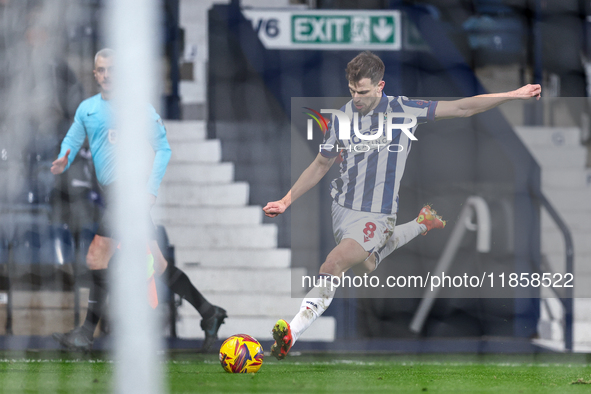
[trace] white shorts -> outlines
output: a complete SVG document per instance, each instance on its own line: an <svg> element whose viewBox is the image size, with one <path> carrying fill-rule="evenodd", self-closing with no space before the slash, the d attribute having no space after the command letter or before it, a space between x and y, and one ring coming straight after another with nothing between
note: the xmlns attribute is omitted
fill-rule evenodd
<svg viewBox="0 0 591 394"><path fill-rule="evenodd" d="M332 204L332 211L333 231L336 243L339 244L343 239L348 238L353 239L363 247L365 251L376 254L376 267L383 258L392 252L395 248L389 247L388 242L392 237L396 223L396 214L386 214L356 211L351 209L345 208L333 201Z"/></svg>

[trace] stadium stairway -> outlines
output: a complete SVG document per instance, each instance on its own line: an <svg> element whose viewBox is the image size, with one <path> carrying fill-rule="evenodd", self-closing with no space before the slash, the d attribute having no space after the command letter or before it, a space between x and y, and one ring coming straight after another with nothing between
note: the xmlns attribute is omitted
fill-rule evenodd
<svg viewBox="0 0 591 394"><path fill-rule="evenodd" d="M574 245L574 276L575 288L588 286L591 276L591 222L591 204L591 169L586 168L587 151L581 144L581 130L577 128L533 127L515 127L517 133L536 159L541 168L542 191L570 229ZM563 237L558 228L546 211L542 209L541 228L542 257L546 259L553 272L565 273L565 249ZM574 351L583 351L587 352L591 350L591 298L577 298L574 302ZM542 318L539 326L540 342L556 349L564 348L561 322L550 317L543 305L541 309ZM548 299L548 305L555 316L561 316L561 308L557 299Z"/></svg>
<svg viewBox="0 0 591 394"><path fill-rule="evenodd" d="M249 334L260 340L270 340L273 324L280 318L290 319L299 309L303 294L291 294L291 250L277 248L277 229L275 225L262 223L262 206L249 206L249 184L234 181L234 167L232 163L221 162L221 141L206 139L205 121L169 121L166 126L169 140L172 150L172 157L161 187L157 203L153 210L155 223L165 225L171 243L175 246L176 264L185 271L193 283L209 301L226 309L229 316L219 333L221 339L237 333ZM185 301L179 309L178 336L182 338L200 339L205 336L199 325L201 318L193 307ZM322 316L306 333L302 340L315 341L333 341L335 337L335 318ZM301 269L294 269L301 276Z"/></svg>

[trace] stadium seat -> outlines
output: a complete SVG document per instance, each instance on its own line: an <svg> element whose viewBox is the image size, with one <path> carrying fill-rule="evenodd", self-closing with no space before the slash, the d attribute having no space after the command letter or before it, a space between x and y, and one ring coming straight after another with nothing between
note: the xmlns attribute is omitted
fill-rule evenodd
<svg viewBox="0 0 591 394"><path fill-rule="evenodd" d="M524 60L525 46L525 40L527 29L525 21L521 16L512 14L505 16L497 16L487 15L473 16L469 18L464 22L463 27L467 34L470 47L475 53L475 61L479 64L510 64L522 62Z"/></svg>
<svg viewBox="0 0 591 394"><path fill-rule="evenodd" d="M28 184L27 193L27 202L31 204L49 204L52 192L55 187L55 176L50 172L51 162L40 162L32 164L33 168L31 169L31 173Z"/></svg>
<svg viewBox="0 0 591 394"><path fill-rule="evenodd" d="M27 150L27 154L29 162L50 162L54 160L59 152L60 141L56 135L37 135L31 139Z"/></svg>
<svg viewBox="0 0 591 394"><path fill-rule="evenodd" d="M40 261L41 264L50 264L62 266L75 263L75 245L73 237L68 228L63 225L49 225L46 230L47 230L46 236L42 240L41 251L42 255Z"/></svg>
<svg viewBox="0 0 591 394"><path fill-rule="evenodd" d="M513 13L515 11L512 7L508 5L502 0L474 0L474 4L475 10L477 14L494 15L505 15ZM523 0L523 4L519 8L525 8L527 0ZM518 2L514 1L515 5L519 6Z"/></svg>
<svg viewBox="0 0 591 394"><path fill-rule="evenodd" d="M40 259L41 239L40 232L36 226L24 229L20 228L16 231L13 249L12 264L21 265L38 264Z"/></svg>
<svg viewBox="0 0 591 394"><path fill-rule="evenodd" d="M31 140L26 150L29 177L28 194L29 203L36 204L49 204L51 193L55 186L55 177L50 171L51 166L59 151L60 142L56 135L36 135Z"/></svg>
<svg viewBox="0 0 591 394"><path fill-rule="evenodd" d="M4 207L13 203L23 186L26 179L26 167L22 159L22 153L16 145L13 137L6 134L0 134L0 203Z"/></svg>
<svg viewBox="0 0 591 394"><path fill-rule="evenodd" d="M62 266L66 264L70 264L74 262L74 244L72 236L68 229L62 226L47 224L35 224L28 226L22 226L17 231L15 237L12 262L17 265L51 265Z"/></svg>

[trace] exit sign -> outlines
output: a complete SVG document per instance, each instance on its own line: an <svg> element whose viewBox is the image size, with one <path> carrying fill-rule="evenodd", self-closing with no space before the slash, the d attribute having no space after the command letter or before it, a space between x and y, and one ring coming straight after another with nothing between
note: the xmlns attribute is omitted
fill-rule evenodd
<svg viewBox="0 0 591 394"><path fill-rule="evenodd" d="M401 50L401 21L400 12L396 10L388 11L324 11L318 10L302 11L249 9L243 11L246 18L250 19L260 39L268 49L350 49Z"/></svg>
<svg viewBox="0 0 591 394"><path fill-rule="evenodd" d="M355 45L387 44L392 45L397 41L397 25L394 16L390 15L386 16L352 16L318 15L294 15L291 19L292 42L295 44L306 43L328 44Z"/></svg>

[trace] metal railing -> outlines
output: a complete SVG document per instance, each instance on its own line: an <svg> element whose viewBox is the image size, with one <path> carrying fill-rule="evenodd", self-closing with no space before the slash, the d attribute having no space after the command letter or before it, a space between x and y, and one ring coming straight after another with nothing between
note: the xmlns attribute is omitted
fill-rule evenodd
<svg viewBox="0 0 591 394"><path fill-rule="evenodd" d="M570 231L560 216L541 191L537 190L533 194L549 214L558 227L564 238L565 246L566 273L570 273L574 276L574 248L572 238ZM573 302L573 287L563 289L565 290L559 299L563 306L564 310L564 339L566 351L573 351L573 324L574 316L573 311L574 307Z"/></svg>
<svg viewBox="0 0 591 394"><path fill-rule="evenodd" d="M466 231L477 231L477 243L476 248L481 253L486 253L490 251L491 237L491 226L490 213L487 202L481 197L477 196L469 196L460 214L456 225L436 266L433 276L439 276L449 269L461 244L463 238ZM432 291L426 290L419 306L409 326L411 331L417 333L421 331L426 319L441 288L437 287ZM476 223L473 222L474 213L476 216Z"/></svg>
<svg viewBox="0 0 591 394"><path fill-rule="evenodd" d="M439 275L449 269L457 252L466 231L477 231L477 250L481 253L486 253L490 251L491 233L490 211L486 202L481 196L470 196L460 214L458 221L442 254L437 264L433 275ZM560 216L542 193L538 191L533 193L535 197L547 211L556 224L563 235L565 244L566 272L574 274L574 248L570 231ZM573 288L565 288L564 295L557 295L564 309L564 333L565 351L573 351ZM436 298L441 288L437 287L430 291L425 291L420 304L411 322L409 327L412 332L417 333L421 331ZM472 221L475 213L477 222Z"/></svg>

